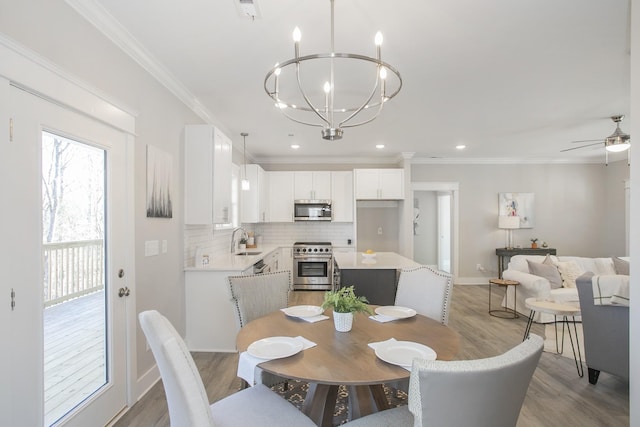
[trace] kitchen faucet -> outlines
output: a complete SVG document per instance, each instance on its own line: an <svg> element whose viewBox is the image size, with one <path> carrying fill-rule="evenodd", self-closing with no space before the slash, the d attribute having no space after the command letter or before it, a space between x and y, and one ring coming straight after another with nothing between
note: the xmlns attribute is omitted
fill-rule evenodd
<svg viewBox="0 0 640 427"><path fill-rule="evenodd" d="M238 231L242 231L242 237L246 239L248 239L248 235L247 231L243 228L242 227L238 227L233 230L231 237L231 250L230 248L231 253L235 253L236 247L237 246L236 239L236 234Z"/></svg>

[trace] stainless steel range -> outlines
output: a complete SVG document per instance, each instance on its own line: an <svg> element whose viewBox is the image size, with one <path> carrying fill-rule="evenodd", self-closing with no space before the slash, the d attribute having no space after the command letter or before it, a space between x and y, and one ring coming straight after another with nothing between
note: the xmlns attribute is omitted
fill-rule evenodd
<svg viewBox="0 0 640 427"><path fill-rule="evenodd" d="M295 242L293 248L293 288L299 290L330 290L332 287L332 270L333 266L332 253L332 246L330 242Z"/></svg>

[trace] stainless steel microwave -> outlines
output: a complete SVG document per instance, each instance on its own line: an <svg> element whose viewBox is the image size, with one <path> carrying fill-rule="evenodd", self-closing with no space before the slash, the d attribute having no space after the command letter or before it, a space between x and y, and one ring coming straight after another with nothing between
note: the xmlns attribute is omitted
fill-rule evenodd
<svg viewBox="0 0 640 427"><path fill-rule="evenodd" d="M295 221L332 221L332 215L331 200L294 200L294 217Z"/></svg>

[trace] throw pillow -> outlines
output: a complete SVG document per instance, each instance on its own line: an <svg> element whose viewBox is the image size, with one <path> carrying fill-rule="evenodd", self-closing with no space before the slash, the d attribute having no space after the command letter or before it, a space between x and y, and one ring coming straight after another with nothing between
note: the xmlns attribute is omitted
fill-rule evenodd
<svg viewBox="0 0 640 427"><path fill-rule="evenodd" d="M629 261L623 260L618 257L612 257L615 271L616 271L616 274L621 275L629 275L630 273L630 265Z"/></svg>
<svg viewBox="0 0 640 427"><path fill-rule="evenodd" d="M575 261L568 261L564 262L557 262L558 267L557 268L562 278L562 283L563 287L568 288L576 288L576 279L585 272L580 267Z"/></svg>
<svg viewBox="0 0 640 427"><path fill-rule="evenodd" d="M542 263L538 263L527 260L529 271L529 273L547 279L550 283L552 289L562 288L562 279L559 272L557 267L554 265L549 265Z"/></svg>

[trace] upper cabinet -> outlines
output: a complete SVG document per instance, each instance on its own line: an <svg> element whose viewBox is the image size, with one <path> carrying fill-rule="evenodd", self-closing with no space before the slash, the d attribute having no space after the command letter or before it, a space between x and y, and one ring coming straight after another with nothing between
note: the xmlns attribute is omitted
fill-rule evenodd
<svg viewBox="0 0 640 427"><path fill-rule="evenodd" d="M404 169L354 169L355 191L355 198L358 200L397 200L404 199Z"/></svg>
<svg viewBox="0 0 640 427"><path fill-rule="evenodd" d="M268 174L269 188L268 192L269 198L269 212L267 217L267 221L272 222L293 222L294 214L294 172L288 171L271 171L266 174Z"/></svg>
<svg viewBox="0 0 640 427"><path fill-rule="evenodd" d="M353 172L349 171L332 171L331 176L332 212L332 221L337 222L353 222L353 205L354 201L353 192Z"/></svg>
<svg viewBox="0 0 640 427"><path fill-rule="evenodd" d="M231 184L232 144L230 139L217 129L209 125L187 125L185 129L185 168L185 204L184 223L189 224L224 224L230 222L231 200Z"/></svg>
<svg viewBox="0 0 640 427"><path fill-rule="evenodd" d="M294 199L297 200L301 199L324 200L332 200L331 185L331 172L327 171L296 171L294 174Z"/></svg>
<svg viewBox="0 0 640 427"><path fill-rule="evenodd" d="M246 167L246 179L248 179L250 184L250 189L246 191L240 191L241 195L241 222L246 223L258 223L267 221L267 211L268 207L267 190L268 192L267 173L258 164L248 164ZM245 165L241 166L241 176L244 177Z"/></svg>

